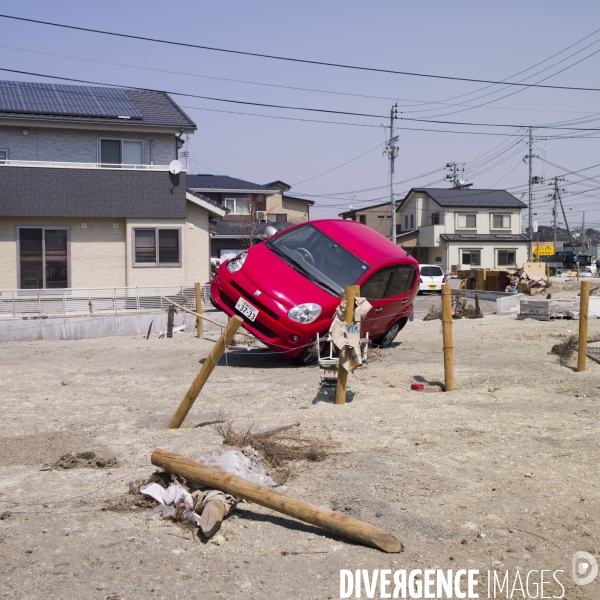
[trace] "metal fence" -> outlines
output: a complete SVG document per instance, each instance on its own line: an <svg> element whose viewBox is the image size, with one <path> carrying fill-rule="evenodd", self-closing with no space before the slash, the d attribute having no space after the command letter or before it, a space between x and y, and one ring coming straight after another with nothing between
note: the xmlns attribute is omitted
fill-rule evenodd
<svg viewBox="0 0 600 600"><path fill-rule="evenodd" d="M142 287L88 288L14 290L0 290L0 317L47 315L82 315L111 313L115 314L133 312L166 310L170 304L161 297L166 297L192 310L196 308L195 290L193 286L150 286ZM210 286L206 284L201 286L202 306L203 310L213 309L210 300Z"/></svg>

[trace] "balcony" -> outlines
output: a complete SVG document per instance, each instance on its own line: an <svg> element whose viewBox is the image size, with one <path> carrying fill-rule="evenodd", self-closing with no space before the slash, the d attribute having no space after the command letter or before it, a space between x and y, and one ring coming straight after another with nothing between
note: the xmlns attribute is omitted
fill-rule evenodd
<svg viewBox="0 0 600 600"><path fill-rule="evenodd" d="M170 174L168 165L111 165L92 163L8 160L0 162L0 216L63 217L184 218L186 213L186 175L185 170L176 175Z"/></svg>

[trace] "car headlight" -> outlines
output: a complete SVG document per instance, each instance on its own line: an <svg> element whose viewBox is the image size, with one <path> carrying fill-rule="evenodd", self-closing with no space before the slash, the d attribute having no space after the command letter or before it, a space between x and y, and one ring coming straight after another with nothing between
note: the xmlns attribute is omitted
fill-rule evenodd
<svg viewBox="0 0 600 600"><path fill-rule="evenodd" d="M290 319L303 324L307 324L316 320L320 315L322 311L322 307L315 303L306 303L294 307L288 311L288 316Z"/></svg>
<svg viewBox="0 0 600 600"><path fill-rule="evenodd" d="M227 264L227 268L229 272L234 273L241 269L248 255L248 251L244 251L231 260Z"/></svg>

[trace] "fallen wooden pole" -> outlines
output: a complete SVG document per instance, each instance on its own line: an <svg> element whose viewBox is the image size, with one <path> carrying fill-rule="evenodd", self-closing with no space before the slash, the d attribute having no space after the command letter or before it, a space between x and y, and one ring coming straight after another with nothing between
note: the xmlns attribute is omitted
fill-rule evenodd
<svg viewBox="0 0 600 600"><path fill-rule="evenodd" d="M389 532L345 515L298 500L223 471L206 466L194 461L162 449L155 449L151 456L151 463L168 471L182 476L189 480L224 492L271 509L289 516L333 532L386 552L400 552L403 548L402 543Z"/></svg>
<svg viewBox="0 0 600 600"><path fill-rule="evenodd" d="M161 296L163 300L164 300L170 303L181 310L197 317L220 327L224 329L227 326L196 312L186 308L164 296Z"/></svg>
<svg viewBox="0 0 600 600"><path fill-rule="evenodd" d="M580 300L579 323L578 357L577 366L577 372L586 371L586 359L588 334L587 336L588 326L589 300L590 281L582 281L581 284Z"/></svg>
<svg viewBox="0 0 600 600"><path fill-rule="evenodd" d="M202 317L200 316L202 312L202 305L201 288L200 283L195 283L195 294L196 310L197 316L196 321L197 337L202 337L203 335Z"/></svg>
<svg viewBox="0 0 600 600"><path fill-rule="evenodd" d="M348 371L342 365L347 351L347 347L343 347L340 351L336 388L336 393L335 404L345 404L346 400L346 394ZM354 286L346 286L345 290L346 302L344 318L344 322L348 325L352 325L354 317L355 298L360 296L360 286L352 285Z"/></svg>
<svg viewBox="0 0 600 600"><path fill-rule="evenodd" d="M444 370L445 374L445 391L451 391L455 390L454 373L452 322L451 288L449 284L442 284L442 311L443 333Z"/></svg>
<svg viewBox="0 0 600 600"><path fill-rule="evenodd" d="M168 425L168 428L175 429L180 427L190 410L199 394L224 352L226 348L233 339L239 327L244 322L241 317L235 315L230 318L228 323L191 385Z"/></svg>

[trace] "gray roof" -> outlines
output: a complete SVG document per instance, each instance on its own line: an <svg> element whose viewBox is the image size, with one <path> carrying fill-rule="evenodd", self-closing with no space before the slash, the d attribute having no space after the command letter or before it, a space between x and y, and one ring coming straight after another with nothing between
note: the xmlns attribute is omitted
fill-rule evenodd
<svg viewBox="0 0 600 600"><path fill-rule="evenodd" d="M301 198L295 196L291 196L287 194L284 193L283 198L283 200L289 199L287 200L294 201L304 203L312 206L313 205L315 204L315 201Z"/></svg>
<svg viewBox="0 0 600 600"><path fill-rule="evenodd" d="M250 232L249 224L249 220L224 218L216 222L215 226L211 230L211 234L215 237L229 236L230 237L241 238L248 237ZM267 222L254 222L253 236L261 238L266 236L264 232L265 228L269 226L273 226L279 230L290 227L294 224L286 222L278 222L271 221Z"/></svg>
<svg viewBox="0 0 600 600"><path fill-rule="evenodd" d="M142 119L127 119L109 118L98 116L93 117L49 114L25 113L4 111L0 111L0 121L7 120L39 121L65 123L116 124L128 128L142 128L146 126L159 127L178 130L182 128L189 131L196 129L196 125L190 118L170 97L166 92L150 91L124 88L123 91L142 116ZM25 89L30 90L32 86L38 86L43 84L27 82L14 82L22 85ZM98 90L98 95L108 88L102 87L84 87L87 94L89 89Z"/></svg>
<svg viewBox="0 0 600 600"><path fill-rule="evenodd" d="M199 174L195 175L187 174L186 179L186 185L188 188L202 190L206 191L222 189L241 190L261 190L274 192L278 190L269 187L265 185L258 184L235 178L223 175L215 175Z"/></svg>
<svg viewBox="0 0 600 600"><path fill-rule="evenodd" d="M468 234L441 234L440 238L445 241L466 241L495 242L526 242L530 241L526 235L522 234Z"/></svg>
<svg viewBox="0 0 600 600"><path fill-rule="evenodd" d="M187 187L186 191L194 196L199 198L208 203L228 213L230 212L230 209L226 207L222 204L205 196L199 192L195 192Z"/></svg>
<svg viewBox="0 0 600 600"><path fill-rule="evenodd" d="M431 197L436 203L443 207L470 207L493 208L526 208L526 205L511 194L504 190L474 189L444 188L412 188L404 199L403 202L409 197L411 193L425 193Z"/></svg>
<svg viewBox="0 0 600 600"><path fill-rule="evenodd" d="M355 208L338 214L338 216L343 218L346 217L351 217L356 215L357 213L366 211L383 206L389 206L391 201L386 201L386 202L370 205L362 207ZM397 201L397 207L399 204Z"/></svg>

